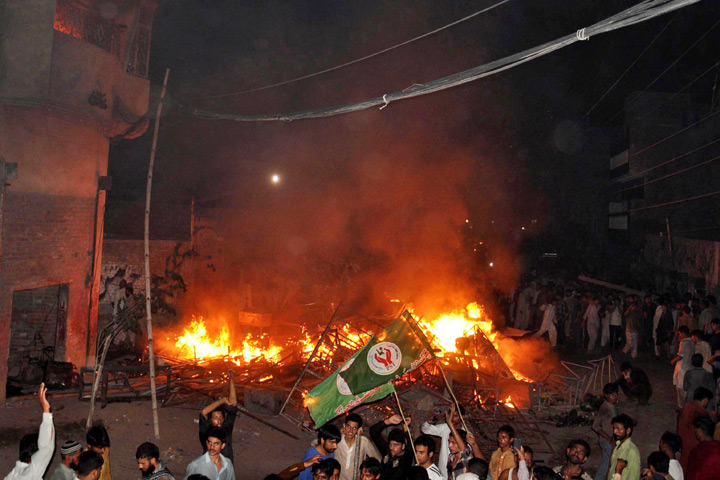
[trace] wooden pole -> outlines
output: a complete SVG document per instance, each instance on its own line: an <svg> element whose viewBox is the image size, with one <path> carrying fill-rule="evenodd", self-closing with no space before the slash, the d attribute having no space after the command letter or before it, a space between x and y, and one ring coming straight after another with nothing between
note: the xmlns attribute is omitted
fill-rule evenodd
<svg viewBox="0 0 720 480"><path fill-rule="evenodd" d="M459 403L448 381L441 364L440 360L436 358L435 362L441 372L447 388L453 399L455 403L457 408L457 412L460 417L461 421L466 432L470 433L469 429L468 429L461 411Z"/></svg>
<svg viewBox="0 0 720 480"><path fill-rule="evenodd" d="M393 384L393 391L403 423L404 429L407 433L416 463L419 464L416 451L415 450L414 443L411 432L406 420L401 406L400 401L395 388Z"/></svg>
<svg viewBox="0 0 720 480"><path fill-rule="evenodd" d="M111 332L105 339L103 343L101 354L99 361L95 368L95 372L90 400L91 403L88 417L86 423L86 430L89 430L92 425L92 421L94 414L97 393L103 372L103 370L105 359L114 335Z"/></svg>
<svg viewBox="0 0 720 480"><path fill-rule="evenodd" d="M148 341L149 365L152 407L155 439L160 439L157 400L157 394L155 378L154 349L153 344L152 323L151 300L151 288L149 242L149 225L151 198L152 181L154 162L156 153L159 128L164 98L170 70L166 69L162 88L157 110L147 178L144 235L145 288Z"/></svg>

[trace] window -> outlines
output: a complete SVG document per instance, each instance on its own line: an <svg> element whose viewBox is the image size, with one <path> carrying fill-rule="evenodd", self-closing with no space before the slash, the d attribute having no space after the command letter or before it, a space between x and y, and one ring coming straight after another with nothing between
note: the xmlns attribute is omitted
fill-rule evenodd
<svg viewBox="0 0 720 480"><path fill-rule="evenodd" d="M137 24L129 51L128 51L126 72L140 77L147 78L150 49L152 23L154 11L153 7L144 3L140 5L138 13Z"/></svg>

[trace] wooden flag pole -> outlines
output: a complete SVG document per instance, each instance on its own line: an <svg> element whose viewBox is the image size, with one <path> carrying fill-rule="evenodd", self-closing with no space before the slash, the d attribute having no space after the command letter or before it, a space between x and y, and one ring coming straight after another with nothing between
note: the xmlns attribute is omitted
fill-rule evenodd
<svg viewBox="0 0 720 480"><path fill-rule="evenodd" d="M156 440L160 438L155 375L155 365L152 326L151 299L151 284L149 255L149 223L153 169L157 146L157 142L164 98L165 94L170 70L166 69L162 88L155 118L154 134L152 144L147 178L144 235L145 290L148 342L149 369L154 431Z"/></svg>
<svg viewBox="0 0 720 480"><path fill-rule="evenodd" d="M442 375L447 388L450 393L457 408L457 412L460 417L461 421L466 432L470 433L469 429L468 429L461 411L459 403L449 383L442 367L441 361L433 354L433 358L435 359L435 363L438 367ZM418 334L418 331L422 333L422 329L420 327L418 322L411 313L410 317L412 320L410 326L418 329L413 331L419 338L423 338ZM432 348L429 345L428 348Z"/></svg>
<svg viewBox="0 0 720 480"><path fill-rule="evenodd" d="M404 428L407 434L408 440L409 438L410 443L416 463L419 464L416 451L415 450L414 443L410 429L403 412L397 392L393 384L393 391L399 410L401 416L403 421Z"/></svg>
<svg viewBox="0 0 720 480"><path fill-rule="evenodd" d="M464 428L467 433L471 433L470 432L465 422L463 415L462 415L459 403L448 381L443 369L440 361L436 357L435 362L441 372L447 388L452 397L455 404L456 404L457 410L458 415L459 415Z"/></svg>

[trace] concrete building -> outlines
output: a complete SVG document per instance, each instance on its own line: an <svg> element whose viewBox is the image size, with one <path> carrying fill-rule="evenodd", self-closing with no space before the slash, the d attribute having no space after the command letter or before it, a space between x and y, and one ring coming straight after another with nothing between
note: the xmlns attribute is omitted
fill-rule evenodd
<svg viewBox="0 0 720 480"><path fill-rule="evenodd" d="M717 134L720 123L720 111L709 102L701 103L690 95L646 92L640 95L632 94L626 108L627 144L611 159L610 167L614 185L609 198L609 226L619 242L624 242L651 267L649 273L659 292L674 285L682 292L691 291L696 288L711 291L717 289L720 277L720 223L716 218L720 205L720 141Z"/></svg>
<svg viewBox="0 0 720 480"><path fill-rule="evenodd" d="M105 193L109 185L107 170L109 144L113 139L134 137L146 131L149 88L147 77L152 19L156 5L148 0L3 0L0 7L0 158L18 169L4 168L0 206L0 356L0 384L5 385L9 376L23 376L23 367L31 357L48 356L80 366L93 364L102 248ZM0 403L5 399L5 388L0 388Z"/></svg>

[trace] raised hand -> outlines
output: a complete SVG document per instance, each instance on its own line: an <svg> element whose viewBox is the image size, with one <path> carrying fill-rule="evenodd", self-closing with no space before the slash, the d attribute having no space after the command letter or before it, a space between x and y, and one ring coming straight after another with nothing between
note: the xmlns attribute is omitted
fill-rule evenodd
<svg viewBox="0 0 720 480"><path fill-rule="evenodd" d="M39 398L43 411L43 413L50 413L51 411L51 407L49 401L48 401L46 396L47 390L44 383L41 383L41 385L38 394Z"/></svg>

